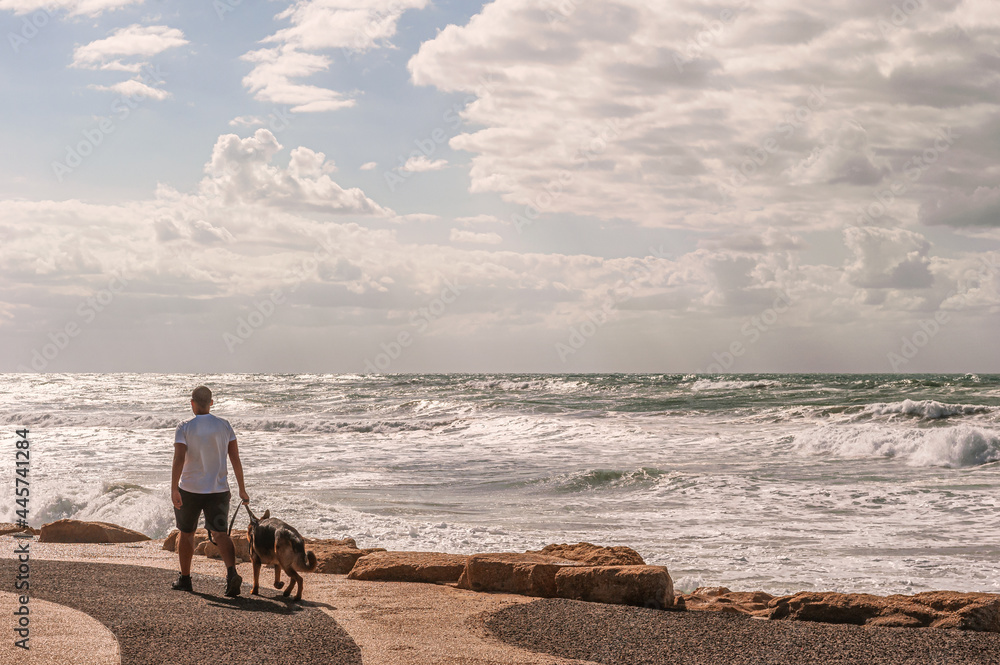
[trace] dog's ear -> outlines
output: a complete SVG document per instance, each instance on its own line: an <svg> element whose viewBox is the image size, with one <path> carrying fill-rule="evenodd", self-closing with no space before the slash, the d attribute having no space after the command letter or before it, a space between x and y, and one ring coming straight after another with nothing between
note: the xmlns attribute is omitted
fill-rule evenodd
<svg viewBox="0 0 1000 665"><path fill-rule="evenodd" d="M267 509L261 518L262 520L267 519L270 517L270 513L269 509Z"/></svg>

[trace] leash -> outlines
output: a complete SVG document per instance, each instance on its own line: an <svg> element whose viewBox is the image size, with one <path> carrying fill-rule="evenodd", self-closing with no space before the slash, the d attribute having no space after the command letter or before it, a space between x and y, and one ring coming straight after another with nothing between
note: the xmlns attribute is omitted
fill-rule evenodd
<svg viewBox="0 0 1000 665"><path fill-rule="evenodd" d="M237 506L228 525L227 536L231 535L231 532L241 506L245 506L249 519L250 524L256 528L260 520L254 515L249 506L248 502L241 501ZM206 528L209 541L217 545L212 537L212 531Z"/></svg>

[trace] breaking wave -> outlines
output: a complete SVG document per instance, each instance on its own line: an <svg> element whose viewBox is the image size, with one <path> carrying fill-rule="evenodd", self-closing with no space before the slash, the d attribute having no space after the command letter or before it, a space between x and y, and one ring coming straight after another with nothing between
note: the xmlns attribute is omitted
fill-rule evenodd
<svg viewBox="0 0 1000 665"><path fill-rule="evenodd" d="M795 436L795 447L802 452L848 458L880 457L901 459L911 466L930 467L963 468L979 466L1000 460L1000 432L964 425L954 427L904 430L869 425L864 427L825 427Z"/></svg>

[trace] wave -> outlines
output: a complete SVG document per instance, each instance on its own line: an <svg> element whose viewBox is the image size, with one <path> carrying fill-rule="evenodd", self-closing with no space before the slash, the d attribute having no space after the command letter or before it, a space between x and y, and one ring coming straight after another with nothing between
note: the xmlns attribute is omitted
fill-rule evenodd
<svg viewBox="0 0 1000 665"><path fill-rule="evenodd" d="M435 419L376 419L334 420L310 418L252 418L228 417L236 432L336 433L340 432L377 433L408 431L426 431L456 423L457 418ZM135 430L148 429L159 430L176 428L183 420L177 418L155 415L133 415L93 411L87 412L33 413L8 413L0 415L0 423L29 427L76 427Z"/></svg>
<svg viewBox="0 0 1000 665"><path fill-rule="evenodd" d="M168 493L164 487L158 491L136 484L125 482L105 482L96 487L90 485L73 489L66 487L52 493L52 498L42 503L40 509L32 511L32 523L39 525L61 519L72 519L109 522L142 532L153 538L163 538L175 524Z"/></svg>
<svg viewBox="0 0 1000 665"><path fill-rule="evenodd" d="M916 417L922 419L935 420L957 416L991 413L995 409L987 406L944 403L932 400L924 400L916 401L907 399L900 402L870 404L865 407L859 415L863 417L870 416L890 416L899 415Z"/></svg>
<svg viewBox="0 0 1000 665"><path fill-rule="evenodd" d="M606 469L597 469L580 472L560 477L557 481L556 492L575 492L611 488L633 488L639 486L649 486L655 484L670 473L657 468L643 467L638 469L629 471Z"/></svg>
<svg viewBox="0 0 1000 665"><path fill-rule="evenodd" d="M795 436L794 445L799 451L814 454L824 454L848 458L865 458L880 457L901 459L911 466L930 467L961 468L974 467L1000 461L1000 432L966 425L946 427L904 430L893 428L867 426L863 427L825 427Z"/></svg>
<svg viewBox="0 0 1000 665"><path fill-rule="evenodd" d="M715 380L711 379L700 378L690 385L691 391L722 390L759 389L777 387L781 386L781 382L776 380L769 379L751 380L727 380L723 379Z"/></svg>

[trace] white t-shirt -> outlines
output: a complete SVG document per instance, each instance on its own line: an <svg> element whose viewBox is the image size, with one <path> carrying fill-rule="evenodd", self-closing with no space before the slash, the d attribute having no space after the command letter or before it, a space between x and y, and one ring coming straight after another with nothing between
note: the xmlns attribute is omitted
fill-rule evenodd
<svg viewBox="0 0 1000 665"><path fill-rule="evenodd" d="M227 455L229 442L236 439L235 433L229 422L210 414L201 414L179 425L175 435L175 442L185 444L187 448L184 465L179 482L180 488L193 493L206 494L230 491L227 480Z"/></svg>

